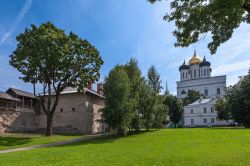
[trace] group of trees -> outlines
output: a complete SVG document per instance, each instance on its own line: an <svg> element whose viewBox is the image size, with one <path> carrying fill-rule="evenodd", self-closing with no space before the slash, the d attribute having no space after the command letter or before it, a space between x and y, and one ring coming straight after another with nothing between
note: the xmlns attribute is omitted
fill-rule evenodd
<svg viewBox="0 0 250 166"><path fill-rule="evenodd" d="M167 114L171 108L176 112L175 110L179 110L182 108L177 98L171 97L176 101L166 102L166 99L170 101L165 95L160 95L161 88L161 83L160 76L154 66L150 67L147 74L147 78L143 77L141 72L138 66L136 59L132 58L127 64L123 65L118 65L113 68L105 79L104 88L104 92L106 99L106 105L104 109L102 109L104 122L110 125L110 127L116 130L117 134L121 134L125 135L128 130L132 130L138 131L143 128L147 130L150 128L159 128L163 127Z"/></svg>
<svg viewBox="0 0 250 166"><path fill-rule="evenodd" d="M222 120L227 120L231 119L238 123L243 125L248 128L250 127L250 69L248 73L246 76L241 77L239 81L234 85L227 88L226 91L225 98L220 98L222 99L217 100L216 107L217 112L218 110L218 117Z"/></svg>

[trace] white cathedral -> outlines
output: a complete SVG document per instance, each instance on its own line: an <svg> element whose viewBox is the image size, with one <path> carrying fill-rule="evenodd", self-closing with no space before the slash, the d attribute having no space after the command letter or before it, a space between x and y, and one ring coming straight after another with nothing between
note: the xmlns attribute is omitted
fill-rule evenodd
<svg viewBox="0 0 250 166"><path fill-rule="evenodd" d="M183 122L183 127L196 127L217 126L221 126L228 125L232 123L232 121L221 121L217 119L217 113L215 107L216 99L223 96L225 92L226 84L226 75L219 76L215 76L211 77L211 73L212 71L210 62L206 60L205 55L202 61L197 54L195 50L193 57L189 61L187 65L185 61L179 68L180 74L180 81L177 82L177 97L181 100L187 96L188 90L193 90L197 91L201 94L203 94L204 98L202 97L198 100L184 107Z"/></svg>

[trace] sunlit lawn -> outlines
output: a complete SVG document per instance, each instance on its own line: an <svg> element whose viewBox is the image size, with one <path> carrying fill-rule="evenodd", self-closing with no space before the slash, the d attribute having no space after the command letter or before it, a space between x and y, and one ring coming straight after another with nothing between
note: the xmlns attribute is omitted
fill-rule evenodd
<svg viewBox="0 0 250 166"><path fill-rule="evenodd" d="M108 166L115 165L147 165L151 166L166 165L180 165L184 166L205 165L215 165L219 166L226 165L250 165L250 130L246 129L211 128L204 128L202 129L165 129L156 131L152 131L130 136L117 138L116 137L102 138L77 143L69 145L60 146L21 152L17 152L6 154L0 154L0 165L31 165L33 166L38 165L73 165L77 166L82 165L104 165Z"/></svg>
<svg viewBox="0 0 250 166"><path fill-rule="evenodd" d="M12 134L0 134L0 150L15 148L22 147L30 146L35 145L46 144L48 143L60 141L67 140L75 138L80 137L80 135L56 135L49 137L45 137L44 135L38 134L14 134L10 133Z"/></svg>

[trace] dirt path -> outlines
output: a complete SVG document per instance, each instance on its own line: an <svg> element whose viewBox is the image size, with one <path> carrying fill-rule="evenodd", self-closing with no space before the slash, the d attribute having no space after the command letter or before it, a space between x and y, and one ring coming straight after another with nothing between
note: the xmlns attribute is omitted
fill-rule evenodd
<svg viewBox="0 0 250 166"><path fill-rule="evenodd" d="M84 141L96 138L108 136L113 135L108 133L109 134L102 134L90 135L79 138L74 139L70 140L63 141L50 143L46 144L32 146L26 147L16 148L4 150L1 150L0 153L1 154L13 152L24 151L35 149L39 149L41 148L57 146L61 145L70 144L82 141Z"/></svg>

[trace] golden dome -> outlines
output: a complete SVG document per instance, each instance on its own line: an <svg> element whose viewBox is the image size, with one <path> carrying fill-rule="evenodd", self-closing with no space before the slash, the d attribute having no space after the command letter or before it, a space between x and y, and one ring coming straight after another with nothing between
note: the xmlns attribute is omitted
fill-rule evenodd
<svg viewBox="0 0 250 166"><path fill-rule="evenodd" d="M195 51L193 56L189 61L189 65L197 65L201 63L201 60L199 56L197 54L196 56L196 51Z"/></svg>

